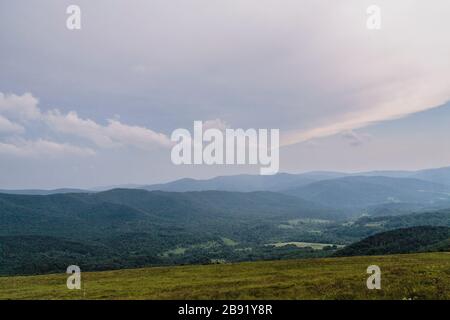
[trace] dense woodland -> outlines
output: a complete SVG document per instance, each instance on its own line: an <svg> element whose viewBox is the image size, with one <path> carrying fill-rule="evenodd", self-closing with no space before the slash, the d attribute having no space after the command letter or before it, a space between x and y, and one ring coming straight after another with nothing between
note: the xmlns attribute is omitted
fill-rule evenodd
<svg viewBox="0 0 450 320"><path fill-rule="evenodd" d="M404 228L379 233L352 244L338 251L333 255L337 256L377 255L421 252L434 251L450 251L450 227L419 226L418 227Z"/></svg>
<svg viewBox="0 0 450 320"><path fill-rule="evenodd" d="M22 195L0 194L0 275L63 272L68 265L77 264L84 270L101 270L164 265L225 263L230 262L332 256L340 245L348 245L379 232L400 228L425 225L440 226L450 226L450 210L444 210L406 215L347 217L342 209L332 209L294 196L272 192L236 192L214 191L188 192L168 192L125 189L117 189L98 193L73 193L42 195ZM289 242L324 243L320 249L306 245L298 246Z"/></svg>

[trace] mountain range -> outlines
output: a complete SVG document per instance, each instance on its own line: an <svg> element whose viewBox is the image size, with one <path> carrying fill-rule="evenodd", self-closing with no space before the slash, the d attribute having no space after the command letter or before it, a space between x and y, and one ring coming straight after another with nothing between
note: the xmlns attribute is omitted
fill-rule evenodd
<svg viewBox="0 0 450 320"><path fill-rule="evenodd" d="M114 186L114 188L127 189L140 189L150 191L183 192L206 191L248 192L267 191L298 197L304 201L314 202L319 206L331 208L347 215L356 215L366 213L383 214L387 212L394 214L403 213L409 210L420 211L427 209L440 209L450 207L450 167L423 170L417 171L374 171L350 174L337 172L313 172L298 174L281 173L272 176L250 175L221 176L204 180L199 180L186 178L163 184ZM113 187L104 187L90 190L76 189L34 190L0 190L1 194L44 195L78 193L97 193L111 189Z"/></svg>
<svg viewBox="0 0 450 320"><path fill-rule="evenodd" d="M443 185L450 185L450 167L442 167L444 168L429 169L414 171L373 171L349 174L348 173L325 171L317 171L298 174L280 173L272 176L250 175L221 176L210 179L200 180L186 178L163 184L146 185L138 186L138 188L149 190L176 191L180 192L185 191L200 191L211 190L234 191L246 192L247 191L281 191L305 186L312 183L326 180L330 180L347 177L353 177L358 176L369 177L378 176L394 178L406 178L417 179Z"/></svg>
<svg viewBox="0 0 450 320"><path fill-rule="evenodd" d="M216 190L221 191L251 192L254 191L265 191L284 192L282 191L303 187L316 182L327 180L331 180L348 177L372 177L405 178L416 179L431 182L440 185L445 185L450 186L450 167L445 167L441 168L428 169L416 171L372 171L356 173L349 173L326 171L316 171L298 174L284 173L280 173L270 176L242 174L243 175L220 176L204 180L185 178L166 183L147 185L132 184L97 187L91 189L69 188L63 188L50 190L40 189L26 189L22 190L0 189L0 193L45 195L59 193L99 192L114 189L142 189L152 191L157 190L175 192Z"/></svg>

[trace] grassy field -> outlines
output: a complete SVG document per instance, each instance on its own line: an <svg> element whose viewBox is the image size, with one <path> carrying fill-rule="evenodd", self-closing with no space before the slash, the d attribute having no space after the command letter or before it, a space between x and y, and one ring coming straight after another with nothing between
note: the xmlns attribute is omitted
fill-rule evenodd
<svg viewBox="0 0 450 320"><path fill-rule="evenodd" d="M301 242L280 242L276 243L268 244L269 245L277 247L281 247L289 245L293 245L300 248L311 248L315 250L321 250L325 247L329 246L333 246L334 244L319 243ZM341 248L345 246L342 245L336 245L337 248Z"/></svg>
<svg viewBox="0 0 450 320"><path fill-rule="evenodd" d="M82 273L82 290L67 290L66 285L66 274L18 277L0 277L0 299L406 299L450 299L450 253L426 253L420 254L318 259L255 262L234 264L166 267L100 272L90 272ZM377 264L382 270L382 290L368 290L366 286L367 266Z"/></svg>

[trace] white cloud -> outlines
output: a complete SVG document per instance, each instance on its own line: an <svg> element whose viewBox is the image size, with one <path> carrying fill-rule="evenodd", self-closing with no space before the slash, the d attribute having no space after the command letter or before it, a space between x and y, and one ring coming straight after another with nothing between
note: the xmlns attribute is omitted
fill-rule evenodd
<svg viewBox="0 0 450 320"><path fill-rule="evenodd" d="M12 122L6 118L0 115L0 133L14 133L19 134L24 132L26 130L20 125Z"/></svg>
<svg viewBox="0 0 450 320"><path fill-rule="evenodd" d="M92 120L88 119L81 119L76 112L72 111L66 114L62 114L59 110L52 110L47 113L44 120L49 127L54 131L60 133L72 135L87 139L94 143L99 147L106 148L117 146L117 144L108 136L103 127Z"/></svg>
<svg viewBox="0 0 450 320"><path fill-rule="evenodd" d="M122 123L117 120L109 119L109 123L104 129L108 136L114 141L116 141L124 145L131 145L138 148L152 148L156 145L164 147L169 147L173 144L168 137L162 133L158 133L154 131L144 127L127 125Z"/></svg>
<svg viewBox="0 0 450 320"><path fill-rule="evenodd" d="M343 132L341 135L342 138L348 141L351 146L360 146L364 143L369 141L372 137L370 135L366 134L357 133L357 132L350 130Z"/></svg>
<svg viewBox="0 0 450 320"><path fill-rule="evenodd" d="M22 95L8 94L4 94L0 92L0 113L17 120L27 121L30 120L37 120L40 116L40 111L38 107L38 101L31 93L26 93Z"/></svg>
<svg viewBox="0 0 450 320"><path fill-rule="evenodd" d="M57 110L49 111L45 116L44 120L55 132L68 134L83 138L95 143L98 147L105 148L109 148L125 146L132 146L141 149L150 149L158 146L169 147L171 142L166 135L159 133L147 128L138 126L132 126L122 123L116 119L109 119L107 125L103 126L90 119L83 119L78 116L76 112L72 111L65 115Z"/></svg>
<svg viewBox="0 0 450 320"><path fill-rule="evenodd" d="M203 130L212 129L210 128L218 129L221 131L226 131L224 130L230 127L225 121L224 121L218 118L216 119L203 121Z"/></svg>
<svg viewBox="0 0 450 320"><path fill-rule="evenodd" d="M19 139L11 143L0 142L0 154L17 156L22 157L42 157L49 158L67 155L82 156L90 156L95 155L95 151L89 148L80 147L64 143L58 143L42 139L39 139L35 141Z"/></svg>
<svg viewBox="0 0 450 320"><path fill-rule="evenodd" d="M309 63L300 64L308 78L298 88L305 97L310 93L318 93L305 101L292 102L293 109L299 111L296 117L298 125L291 125L291 130L283 135L281 141L285 146L334 135L364 127L379 122L393 120L443 105L450 99L450 42L446 33L450 25L445 15L449 7L449 1L438 1L434 7L420 0L408 1L393 1L381 0L377 3L382 9L382 29L377 31L371 31L364 27L366 16L362 14L367 6L364 1L336 4L336 14L330 15L326 25L313 24L314 41L312 47L306 46L301 50L306 53L302 58ZM318 2L329 7L329 2Z"/></svg>
<svg viewBox="0 0 450 320"><path fill-rule="evenodd" d="M300 143L313 139L326 137L353 130L365 127L379 122L392 120L402 118L415 113L435 108L440 106L446 103L448 98L448 94L437 94L434 96L425 96L421 97L415 96L402 96L401 98L378 105L370 109L345 115L327 125L320 126L307 130L295 130L285 133L281 138L281 145L284 146Z"/></svg>
<svg viewBox="0 0 450 320"><path fill-rule="evenodd" d="M85 155L93 154L92 149L84 146L75 146L69 143L58 143L39 138L35 141L19 139L15 136L25 133L25 128L21 125L10 121L7 117L15 119L25 126L31 126L35 123L46 126L49 130L49 134L56 134L61 139L66 135L70 140L70 136L84 139L94 144L99 148L105 148L132 147L145 150L149 150L158 146L163 147L169 147L173 144L167 136L144 127L124 124L117 119L108 119L106 125L102 125L90 119L82 119L74 110L65 114L56 109L44 113L38 106L38 99L29 93L20 96L13 94L5 95L0 92L0 131L12 135L17 143L1 142L2 153L21 155L26 155L63 153Z"/></svg>

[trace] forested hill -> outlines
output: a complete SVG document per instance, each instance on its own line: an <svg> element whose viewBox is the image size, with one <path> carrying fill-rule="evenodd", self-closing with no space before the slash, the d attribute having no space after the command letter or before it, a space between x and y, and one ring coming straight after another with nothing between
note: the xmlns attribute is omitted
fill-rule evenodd
<svg viewBox="0 0 450 320"><path fill-rule="evenodd" d="M116 189L105 192L41 195L22 195L0 194L0 274L30 274L59 272L71 264L77 264L85 270L103 270L167 264L208 263L215 259L225 259L233 261L281 257L292 252L298 256L304 254L293 248L280 249L269 247L264 244L280 240L286 235L286 231L278 227L281 222L293 219L322 219L333 215L332 211L296 197L269 192L256 192L244 193L213 191L181 193L124 189Z"/></svg>
<svg viewBox="0 0 450 320"><path fill-rule="evenodd" d="M41 195L22 195L0 194L0 236L23 235L68 236L75 238L94 236L109 235L113 232L150 232L156 228L160 229L169 228L175 230L182 225L186 230L195 227L195 231L221 228L226 220L230 225L244 220L256 223L266 219L295 218L329 218L334 215L334 211L296 197L270 192L253 192L247 193L212 191L183 193L124 189L115 189L106 192Z"/></svg>
<svg viewBox="0 0 450 320"><path fill-rule="evenodd" d="M336 256L378 255L421 252L430 251L450 251L450 227L419 226L417 227L405 228L397 229L385 232L379 233L352 244L336 252Z"/></svg>
<svg viewBox="0 0 450 320"><path fill-rule="evenodd" d="M428 225L441 226L450 226L450 214L449 210L389 217L365 217L355 220L344 220L342 213L293 196L271 192L229 192L221 191L175 192L150 191L133 189L114 189L106 192L90 193L73 193L46 195L22 195L0 194L0 275L52 273L62 271L69 265L76 264L86 271L115 269L162 265L213 263L329 256L341 245L346 245L377 233L399 228ZM445 237L441 237L443 229L428 229L421 227L418 231L394 233L376 237L351 246L340 254L380 254L445 248Z"/></svg>

